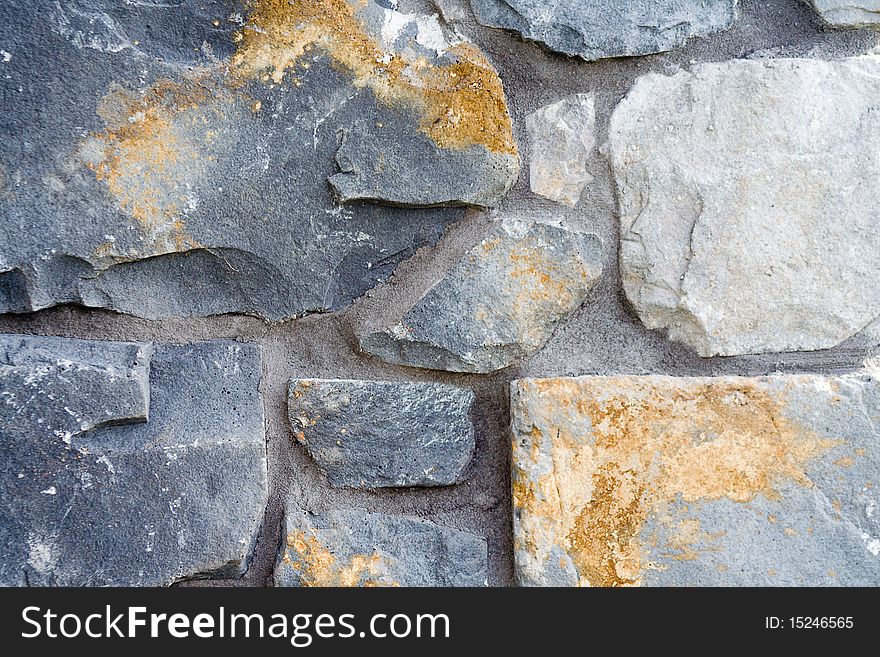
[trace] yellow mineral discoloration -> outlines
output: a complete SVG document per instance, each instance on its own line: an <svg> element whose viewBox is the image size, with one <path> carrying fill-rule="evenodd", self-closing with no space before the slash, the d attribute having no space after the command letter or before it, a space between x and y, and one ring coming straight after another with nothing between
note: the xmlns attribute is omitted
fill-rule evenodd
<svg viewBox="0 0 880 657"><path fill-rule="evenodd" d="M394 587L400 585L387 576L387 565L383 557L376 552L370 555L364 554L355 554L342 564L334 554L322 544L313 531L298 530L286 536L286 548L282 558L282 563L295 571L300 582L306 587Z"/></svg>
<svg viewBox="0 0 880 657"><path fill-rule="evenodd" d="M720 498L746 504L760 495L777 500L783 485L813 486L805 466L842 441L819 435L784 416L785 392L754 379L675 379L667 377L591 377L578 379L523 380L515 383L513 483L513 498L518 521L517 542L523 569L538 568L555 546L570 556L584 586L638 586L646 569L660 567L650 558L693 560L700 550L715 550L724 534L706 534L687 508ZM665 544L653 549L642 533L649 521L664 528ZM688 506L673 513L673 504Z"/></svg>
<svg viewBox="0 0 880 657"><path fill-rule="evenodd" d="M200 129L211 120L205 107L218 95L206 86L191 81L183 82L160 80L143 95L133 94L119 87L113 87L98 105L97 112L107 126L105 131L91 136L81 147L80 156L86 166L92 170L98 180L105 182L121 210L136 220L148 238L152 250L180 251L199 247L198 243L186 233L183 210L187 203L187 185L211 159L206 152L215 136L210 129ZM97 256L113 256L114 244L108 243L98 247ZM201 141L193 140L193 133L202 133Z"/></svg>
<svg viewBox="0 0 880 657"><path fill-rule="evenodd" d="M516 154L509 115L500 79L492 66L480 51L467 44L452 45L447 51L457 59L453 63L438 65L421 56L389 50L376 36L367 33L356 12L366 4L341 0L251 0L248 22L237 42L238 50L233 59L233 69L239 75L279 83L298 65L308 67L308 62L300 63L304 54L317 47L328 54L339 67L351 76L356 87L371 89L380 101L391 106L403 104L416 110L420 117L420 129L443 148L464 148L479 144L494 152Z"/></svg>

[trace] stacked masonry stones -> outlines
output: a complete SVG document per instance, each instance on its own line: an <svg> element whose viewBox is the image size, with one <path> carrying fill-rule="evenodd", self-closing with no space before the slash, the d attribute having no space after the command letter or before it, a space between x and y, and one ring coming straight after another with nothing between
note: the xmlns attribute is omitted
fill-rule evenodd
<svg viewBox="0 0 880 657"><path fill-rule="evenodd" d="M880 306L880 55L870 53L880 21L880 2L787 1L817 39L859 38L838 58L761 56L637 72L629 63L749 31L739 0L558 0L435 0L436 8L415 0L183 0L169 4L63 1L5 8L0 27L0 427L0 585L167 585L187 579L247 580L260 567L275 586L477 586L500 583L507 562L521 585L880 585L880 369L871 359L832 374L736 371L760 353L784 360L878 334ZM652 365L640 376L573 366L579 377L531 367L531 359L552 346L558 328L577 325L598 294L624 298L644 340L661 340L698 375L674 377ZM323 344L325 332L310 332L310 350L341 352L358 363L358 376L303 364L286 378L285 448L307 454L322 483L305 496L277 464L277 367L258 332L232 342L215 315L248 315L276 337L311 315L370 316L351 323L350 344ZM515 93L530 81L503 79L478 44L529 53L534 65L629 71L628 92L613 102L590 88L521 110ZM511 475L476 467L491 430L474 390L496 390L510 434L498 440ZM427 504L444 490L463 506L501 509L494 528L391 503L404 490ZM594 187L616 193L615 229L590 228ZM475 215L484 217L480 235L456 247L455 232ZM511 508L486 497L492 476L511 489ZM81 318L144 330L79 331ZM90 308L74 315L33 313L61 304ZM161 337L168 327L194 327L189 340ZM528 175L520 179L520 149L528 156Z"/></svg>

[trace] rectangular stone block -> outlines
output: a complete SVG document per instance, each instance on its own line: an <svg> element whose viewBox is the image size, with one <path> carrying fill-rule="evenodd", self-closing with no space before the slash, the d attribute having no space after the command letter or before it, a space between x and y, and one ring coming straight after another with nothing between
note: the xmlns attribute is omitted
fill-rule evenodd
<svg viewBox="0 0 880 657"><path fill-rule="evenodd" d="M880 585L880 515L877 511L880 452L876 424L880 416L880 387L870 371L841 376L796 375L759 377L685 378L638 376L526 379L512 382L513 488L516 572L523 585L629 586L634 585L689 586Z"/></svg>

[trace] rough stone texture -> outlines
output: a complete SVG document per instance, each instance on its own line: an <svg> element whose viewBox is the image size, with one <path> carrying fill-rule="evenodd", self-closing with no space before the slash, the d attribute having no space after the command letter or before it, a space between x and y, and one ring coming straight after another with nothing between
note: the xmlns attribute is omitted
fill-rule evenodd
<svg viewBox="0 0 880 657"><path fill-rule="evenodd" d="M540 42L557 52L580 57L588 61L616 57L652 54L680 47L691 37L712 35L729 28L737 18L738 0L667 0L661 3L654 0L553 0L469 0L478 20L484 25L514 30L526 38Z"/></svg>
<svg viewBox="0 0 880 657"><path fill-rule="evenodd" d="M538 198L531 191L525 174L503 200L503 213L509 216L554 216L568 229L599 234L603 242L606 271L579 310L559 325L546 345L530 358L510 368L487 375L437 373L395 366L356 352L352 328L382 315L383 299L393 292L401 307L414 303L437 277L484 237L488 217L474 211L449 228L442 241L400 264L388 284L378 286L345 310L272 325L255 318L236 315L144 320L129 315L63 306L33 314L0 315L0 332L37 333L92 339L186 343L207 339L232 338L258 344L263 355L262 383L269 456L270 501L248 571L242 578L189 581L186 585L264 585L270 582L281 538L283 502L289 495L311 510L362 508L374 512L419 518L485 536L488 542L488 576L490 585L503 586L514 584L510 497L509 381L513 378L588 374L651 373L710 376L728 374L761 375L776 371L836 373L852 371L880 342L861 334L830 350L703 359L682 344L672 342L656 331L647 331L627 305L616 265L618 223L614 185L609 169L597 156L590 169L594 179L585 189L577 210ZM388 489L377 492L333 487L294 437L287 418L287 386L290 379L306 377L407 381L441 381L472 389L477 397L472 414L478 446L462 482L453 486ZM589 62L561 56L505 31L462 22L455 27L489 55L503 79L516 134L527 158L528 144L525 117L538 108L574 94L589 92L596 97L598 143L606 141L608 117L638 76L651 72L663 73L698 62L734 60L758 52L775 56L836 59L868 51L877 44L880 33L869 30L833 30L825 28L815 11L800 0L742 0L742 17L726 33L689 42L681 49L657 56ZM401 11L423 12L415 0L400 0ZM0 84L13 63L0 52ZM193 53L203 40L181 44L180 51ZM182 33L182 26L149 22L154 26ZM208 20L198 26L210 35L216 28ZM217 13L221 29L228 29L225 13ZM0 51L10 51L7 42L0 41Z"/></svg>
<svg viewBox="0 0 880 657"><path fill-rule="evenodd" d="M880 189L875 183L880 175L880 115L875 109L880 90L880 57L870 56L835 62L802 59L729 62L703 65L668 77L654 74L639 79L611 118L609 145L620 198L621 245L620 258L625 293L647 328L668 328L669 338L687 343L704 356L831 348L855 334L880 315L880 234L877 230Z"/></svg>
<svg viewBox="0 0 880 657"><path fill-rule="evenodd" d="M234 576L243 572L263 515L267 493L266 461L262 407L258 393L260 360L257 348L230 342L201 343L183 347L2 335L0 339L0 440L4 457L0 471L3 494L0 504L0 585L164 585L186 576Z"/></svg>
<svg viewBox="0 0 880 657"><path fill-rule="evenodd" d="M593 179L588 170L588 160L596 145L595 128L596 120L594 98L588 94L578 94L541 108L526 117L526 127L529 132L531 142L530 173L530 188L536 194L572 207L577 206L584 187Z"/></svg>
<svg viewBox="0 0 880 657"><path fill-rule="evenodd" d="M289 382L288 413L294 435L328 476L332 485L359 488L448 485L456 482L470 459L474 448L474 430L468 414L474 399L473 391L446 384L434 383L401 383L374 381L302 379Z"/></svg>
<svg viewBox="0 0 880 657"><path fill-rule="evenodd" d="M558 322L578 308L601 274L601 243L594 235L574 232L545 224L512 219L495 222L486 238L466 255L397 320L393 320L379 332L366 332L359 337L362 350L391 362L415 367L484 373L503 368L538 351L549 338Z"/></svg>
<svg viewBox="0 0 880 657"><path fill-rule="evenodd" d="M615 586L634 585L817 585L876 586L880 581L880 515L876 514L880 443L874 420L880 412L880 386L873 371L835 377L806 375L751 378L587 377L568 379L525 379L512 383L513 471L515 542L518 576L523 584Z"/></svg>
<svg viewBox="0 0 880 657"><path fill-rule="evenodd" d="M880 0L807 0L811 5L829 25L839 28L867 28L880 29Z"/></svg>
<svg viewBox="0 0 880 657"><path fill-rule="evenodd" d="M370 3L323 0L302 4L263 0L250 3L192 0L169 3L125 3L102 0L60 0L43 8L29 2L7 6L0 30L0 67L0 312L27 312L66 302L106 308L150 318L240 312L275 320L342 307L377 283L420 246L437 241L445 227L463 215L460 209L409 209L342 200L379 199L398 205L494 205L516 179L518 162L500 79L483 55L471 45L446 42L434 19L405 16Z"/></svg>
<svg viewBox="0 0 880 657"><path fill-rule="evenodd" d="M275 586L394 586L415 587L438 586L482 586L486 584L486 567L487 549L485 540L475 534L442 527L429 522L405 517L355 511L333 511L323 515L314 515L289 507L285 519L284 540L275 571Z"/></svg>

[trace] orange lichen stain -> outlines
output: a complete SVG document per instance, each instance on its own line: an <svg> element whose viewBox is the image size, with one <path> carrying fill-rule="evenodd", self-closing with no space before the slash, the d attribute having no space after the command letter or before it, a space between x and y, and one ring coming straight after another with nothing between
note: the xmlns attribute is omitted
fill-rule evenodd
<svg viewBox="0 0 880 657"><path fill-rule="evenodd" d="M716 552L720 550L720 546L713 544L726 535L726 532L716 532L711 534L703 531L699 519L691 517L682 519L674 525L670 526L671 531L666 541L665 547L668 551L662 555L666 558L682 561L695 561L703 552Z"/></svg>
<svg viewBox="0 0 880 657"><path fill-rule="evenodd" d="M781 411L785 394L749 379L718 380L613 377L573 380L523 380L517 386L513 468L514 502L520 527L519 548L526 550L527 569L544 559L555 544L571 557L584 585L596 586L639 585L643 571L658 566L650 562L647 548L640 536L649 518L667 527L666 558L696 559L696 547L719 539L723 534L706 535L695 522L685 519L675 523L669 509L692 503L724 499L745 504L760 496L778 500L782 484L813 486L804 468L811 461L842 442L820 436L786 417ZM542 462L535 465L536 450Z"/></svg>
<svg viewBox="0 0 880 657"><path fill-rule="evenodd" d="M793 537L798 536L798 532L795 529L788 527L783 530L783 531L786 536Z"/></svg>
<svg viewBox="0 0 880 657"><path fill-rule="evenodd" d="M190 110L196 110L213 95L207 88L200 85L161 79L142 95L133 94L114 86L98 105L97 111L107 126L106 131L94 135L81 146L80 156L99 181L103 181L116 200L121 210L137 221L146 235L169 250L180 251L200 246L186 231L181 210L187 199L185 191L190 177L202 161L200 145L183 136L185 132L178 129L182 114ZM111 242L98 247L97 255L110 256L114 247ZM212 137L206 133L205 142L210 143ZM190 122L196 122L200 117L193 115Z"/></svg>
<svg viewBox="0 0 880 657"><path fill-rule="evenodd" d="M316 47L327 53L339 67L351 76L356 87L371 89L379 101L389 106L405 105L416 110L420 118L420 129L442 148L466 148L473 145L482 145L491 151L516 155L509 115L499 75L480 51L467 44L451 45L447 51L455 60L441 65L430 63L425 57L389 50L375 37L367 33L357 14L360 8L344 0L250 0L248 22L237 40L238 50L233 59L233 71L242 76L280 84L288 71L298 64L307 69L308 63L299 63L303 55Z"/></svg>
<svg viewBox="0 0 880 657"><path fill-rule="evenodd" d="M376 551L372 555L360 554L353 555L346 563L339 563L335 555L324 546L313 532L298 530L287 535L285 552L282 557L282 563L295 571L302 586L313 587L354 587L358 586L371 587L394 587L400 584L389 579L384 573L386 569L385 561Z"/></svg>
<svg viewBox="0 0 880 657"><path fill-rule="evenodd" d="M844 456L834 461L834 465L841 467L851 468L854 464L854 459L850 457Z"/></svg>

